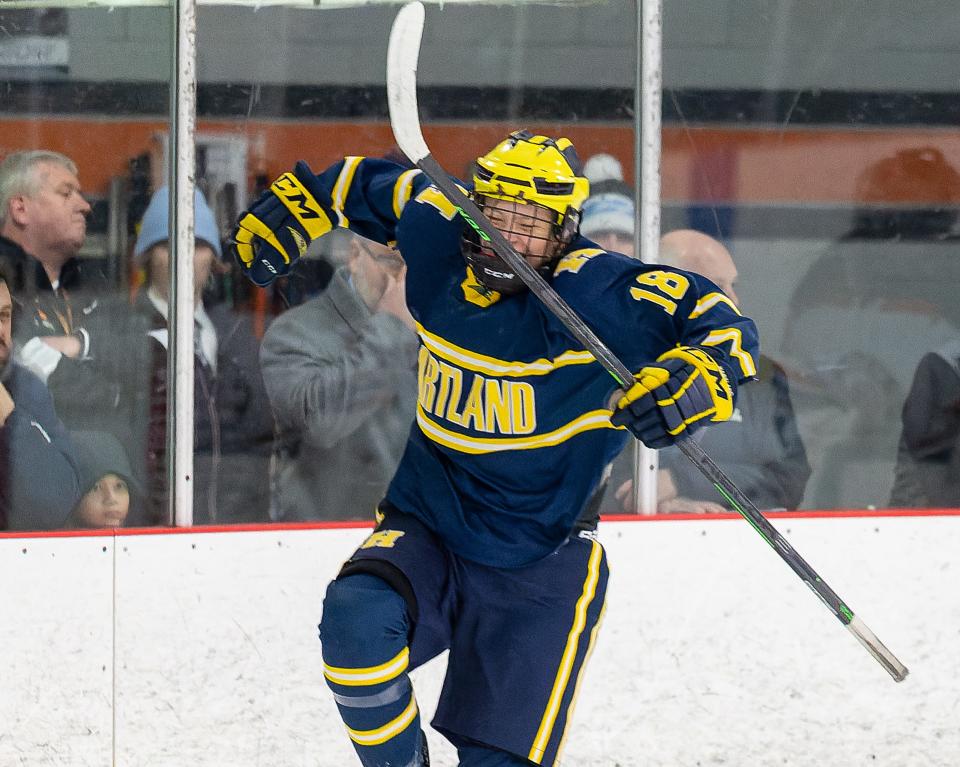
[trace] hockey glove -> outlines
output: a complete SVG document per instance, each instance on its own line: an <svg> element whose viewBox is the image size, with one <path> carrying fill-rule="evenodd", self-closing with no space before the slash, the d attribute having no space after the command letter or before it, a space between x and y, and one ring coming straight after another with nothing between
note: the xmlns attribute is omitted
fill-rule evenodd
<svg viewBox="0 0 960 767"><path fill-rule="evenodd" d="M658 449L674 444L681 435L691 434L709 421L718 422L728 420L733 412L735 389L722 366L709 353L698 347L680 346L665 353L658 358L657 364L644 367L635 376L636 383L619 399L611 420L614 425L626 427L648 447Z"/></svg>
<svg viewBox="0 0 960 767"><path fill-rule="evenodd" d="M278 277L285 275L306 251L309 243L331 230L333 224L319 201L325 196L309 166L301 160L292 172L285 173L275 180L267 192L261 195L240 218L232 239L232 249L243 271L250 280L260 286L267 286Z"/></svg>

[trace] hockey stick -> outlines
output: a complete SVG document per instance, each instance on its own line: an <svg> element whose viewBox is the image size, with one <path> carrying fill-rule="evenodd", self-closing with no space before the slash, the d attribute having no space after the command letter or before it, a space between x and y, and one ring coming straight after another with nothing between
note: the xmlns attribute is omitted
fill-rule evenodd
<svg viewBox="0 0 960 767"><path fill-rule="evenodd" d="M399 12L391 31L388 50L387 86L390 116L394 135L401 150L428 176L482 240L488 243L540 300L594 356L625 391L634 381L632 372L625 366L539 274L513 248L476 205L450 178L432 156L422 134L417 104L416 73L424 21L424 8L420 1L406 4ZM903 681L909 671L803 559L753 504L710 458L698 443L687 437L678 441L677 445L724 497L751 525L897 682Z"/></svg>

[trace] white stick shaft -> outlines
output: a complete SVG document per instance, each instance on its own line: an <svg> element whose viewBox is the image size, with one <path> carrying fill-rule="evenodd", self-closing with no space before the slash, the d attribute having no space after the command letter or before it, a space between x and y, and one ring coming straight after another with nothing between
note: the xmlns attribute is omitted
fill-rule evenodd
<svg viewBox="0 0 960 767"><path fill-rule="evenodd" d="M416 164L430 153L422 134L419 120L403 119L403 115L418 115L417 100L417 66L424 23L424 5L417 0L406 5L399 11L392 28L388 47L387 90L392 129L400 149Z"/></svg>

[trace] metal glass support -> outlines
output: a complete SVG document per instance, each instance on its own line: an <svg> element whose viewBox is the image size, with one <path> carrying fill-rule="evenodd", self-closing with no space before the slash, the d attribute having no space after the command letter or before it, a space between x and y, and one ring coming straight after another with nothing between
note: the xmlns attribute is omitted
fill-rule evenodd
<svg viewBox="0 0 960 767"><path fill-rule="evenodd" d="M639 100L640 108L634 110L635 160L638 164L635 175L639 182L635 186L636 203L639 214L639 228L635 233L635 250L646 263L658 262L661 218L661 114L662 92L662 0L637 0L637 64L635 98ZM643 514L655 514L657 506L657 484L658 454L635 439L634 450L634 510Z"/></svg>
<svg viewBox="0 0 960 767"><path fill-rule="evenodd" d="M194 223L196 79L196 0L173 0L173 48L171 82L171 138L168 156L168 174L170 195L169 230L174 235L171 239L168 330L169 334L167 437L167 480L171 489L168 512L170 521L177 526L191 526L193 518L194 352Z"/></svg>

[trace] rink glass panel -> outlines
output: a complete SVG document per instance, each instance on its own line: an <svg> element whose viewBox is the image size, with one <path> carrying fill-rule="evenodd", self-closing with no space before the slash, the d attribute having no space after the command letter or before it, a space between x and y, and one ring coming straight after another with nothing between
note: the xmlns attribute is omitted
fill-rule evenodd
<svg viewBox="0 0 960 767"><path fill-rule="evenodd" d="M764 351L786 369L798 423L813 470L802 505L808 508L862 508L888 505L900 433L900 411L920 356L952 340L956 322L954 232L960 148L950 101L950 57L957 31L946 2L917 13L888 2L874 4L867 24L851 9L757 1L710 7L668 3L664 10L662 230L691 227L721 238L731 249L740 273L738 291L744 312L758 319ZM384 81L387 37L396 6L329 9L204 5L198 9L197 174L225 236L236 214L270 181L302 157L317 170L347 153L375 156L392 151ZM163 182L170 117L171 7L5 8L5 35L33 40L20 56L4 52L3 150L49 147L74 157L94 210L82 256L102 262L115 297L131 296L142 278L130 255L137 218L151 190ZM626 181L635 184L634 82L637 65L637 8L630 2L587 5L429 5L420 66L420 109L427 139L443 166L457 175L507 131L520 127L572 137L584 158L605 151L621 160ZM327 276L313 257L290 278L265 291L250 287L227 260L208 285L207 298L243 317L256 339L281 312L311 296ZM271 445L252 435L221 462L261 470ZM223 509L216 521L272 519L260 499L253 507ZM343 257L342 243L316 247L311 256Z"/></svg>
<svg viewBox="0 0 960 767"><path fill-rule="evenodd" d="M86 326L89 316L105 317L104 308L121 311L142 281L142 269L131 257L136 224L161 173L162 142L169 129L169 75L172 55L168 33L170 9L154 8L86 8L80 10L46 4L3 3L0 20L0 158L17 151L44 149L64 153L76 163L82 191L92 208L79 258L88 277L80 288L69 290L74 302L73 326ZM132 473L143 479L147 458L148 373L120 355L105 379L115 388L117 408L111 407L100 388L59 403L65 424L72 432L109 431L118 437ZM134 327L118 312L112 327L92 336L90 353L100 359L119 348L120 331ZM138 524L146 521L146 503L133 491L127 524ZM148 350L146 334L126 339L139 352ZM16 315L14 331L27 329L29 311ZM42 466L33 466L38 490L47 479ZM14 302L27 298L28 285L14 288ZM99 307L87 314L95 298ZM74 518L64 524L76 526Z"/></svg>
<svg viewBox="0 0 960 767"><path fill-rule="evenodd" d="M785 368L799 428L813 470L801 507L819 509L863 509L893 505L934 505L915 487L917 478L943 469L951 455L931 449L920 459L915 444L934 441L924 433L898 461L902 409L920 359L926 354L956 342L958 320L957 202L960 197L960 148L943 45L959 33L948 3L928 4L919 14L889 1L871 5L869 19L844 4L748 2L705 8L667 3L664 21L663 230L692 226L725 241L739 268L738 293L744 312L758 321L763 351ZM941 423L950 421L953 404L935 418ZM938 501L953 506L945 492Z"/></svg>
<svg viewBox="0 0 960 767"><path fill-rule="evenodd" d="M432 153L449 173L469 178L471 163L511 131L522 128L573 138L583 159L599 152L611 152L621 160L628 184L634 181L633 89L636 64L636 9L629 3L590 6L566 5L428 5L418 75L420 114ZM248 199L301 158L317 172L346 155L384 156L397 153L389 123L385 77L387 43L396 5L320 10L296 8L201 8L198 106L201 131L221 132L245 143ZM349 440L369 440L362 426L336 449L325 443L323 434L285 430L277 444L278 487L271 519L371 519L372 504L364 499L371 485L386 485L377 443L360 449ZM275 318L316 295L329 277L329 264L342 265L351 252L346 238L333 236L318 241L294 273L263 292L238 285L241 302L265 328ZM284 477L296 477L315 454L318 473L339 451L356 453L356 464L327 481L341 485L316 487L316 494L343 500L312 514L293 494L311 486L305 481L294 491ZM416 397L414 388L397 395ZM362 401L354 406L365 410L372 406Z"/></svg>

